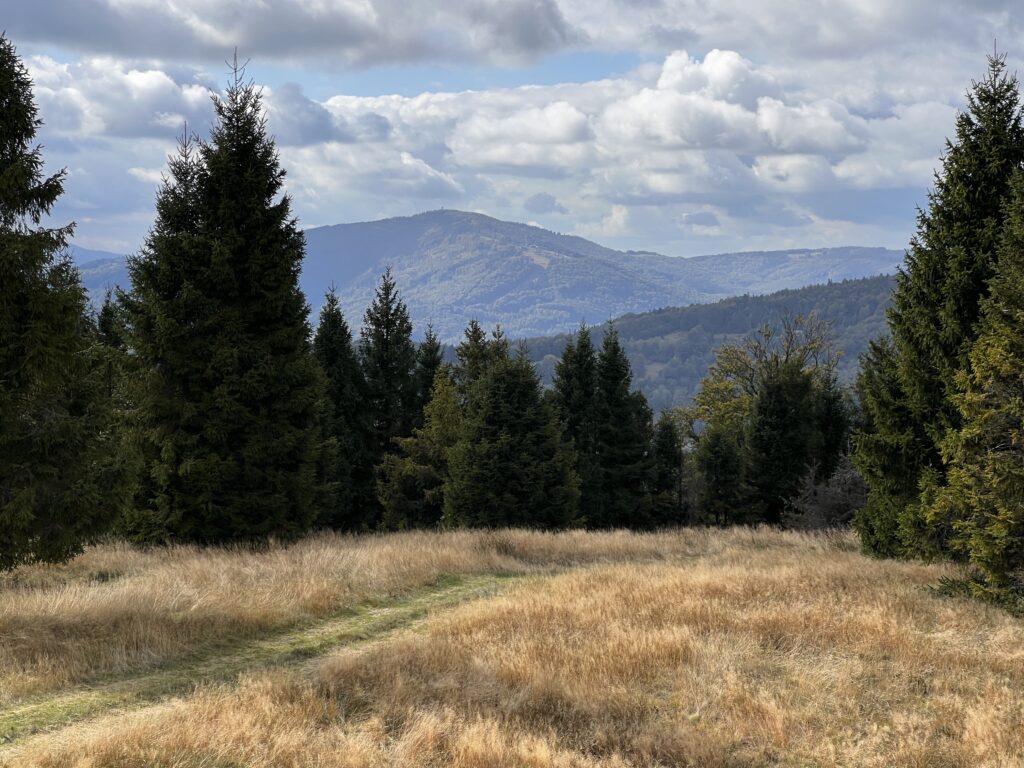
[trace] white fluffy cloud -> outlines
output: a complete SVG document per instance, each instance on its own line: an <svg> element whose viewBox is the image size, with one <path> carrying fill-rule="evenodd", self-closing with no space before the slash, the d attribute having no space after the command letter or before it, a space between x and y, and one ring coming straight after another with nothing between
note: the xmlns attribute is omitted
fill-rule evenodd
<svg viewBox="0 0 1024 768"><path fill-rule="evenodd" d="M253 76L269 61L317 73L318 86L275 82L263 92L271 131L277 139L297 214L309 225L410 213L440 205L482 210L513 219L528 211L548 225L606 238L615 245L688 253L770 245L860 242L897 246L905 242L970 79L980 77L993 36L1014 54L1024 48L1016 7L1010 0L905 0L768 0L762 3L692 0L468 0L456 3L409 3L402 0L152 0L40 0L5 10L7 33L33 50L29 63L44 121L48 162L70 167L66 209L78 219L83 242L98 247L136 247L151 216L153 189L183 124L204 134L212 118L210 98L221 82L225 54L236 46L255 59ZM630 53L646 62L631 70L574 83L396 95L322 97L329 70L424 63L484 67L540 62L549 54L584 52Z"/></svg>

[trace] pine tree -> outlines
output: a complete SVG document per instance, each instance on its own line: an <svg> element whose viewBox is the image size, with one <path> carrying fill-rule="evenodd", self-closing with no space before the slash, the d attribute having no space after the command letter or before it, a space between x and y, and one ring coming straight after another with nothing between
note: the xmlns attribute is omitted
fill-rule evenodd
<svg viewBox="0 0 1024 768"><path fill-rule="evenodd" d="M576 457L576 472L580 480L580 512L584 522L601 504L601 468L598 452L598 413L597 358L589 330L584 324L567 342L561 358L555 366L552 394L555 409L563 425L563 438L572 443Z"/></svg>
<svg viewBox="0 0 1024 768"><path fill-rule="evenodd" d="M382 277L373 302L365 312L359 347L360 356L369 396L369 411L372 418L374 437L373 451L378 464L386 454L397 450L393 439L410 435L416 418L418 397L415 371L417 359L416 348L412 341L412 326L407 308L401 299L389 267Z"/></svg>
<svg viewBox="0 0 1024 768"><path fill-rule="evenodd" d="M157 199L157 220L140 255L130 261L132 346L148 375L143 407L147 437L152 446L152 491L139 535L205 541L297 536L308 529L317 516L317 466L323 442L319 419L324 384L309 343L308 307L297 283L305 240L291 214L289 197L281 194L284 175L262 113L260 92L236 70L224 98L214 98L216 121L209 141L183 142Z"/></svg>
<svg viewBox="0 0 1024 768"><path fill-rule="evenodd" d="M337 530L362 530L369 524L367 510L375 509L374 457L368 449L373 437L369 413L367 388L358 357L353 345L351 332L341 310L337 294L333 289L326 294L313 342L314 354L325 375L327 407L325 418L327 437L335 441L335 465L332 474L338 485L333 507L325 510L319 522Z"/></svg>
<svg viewBox="0 0 1024 768"><path fill-rule="evenodd" d="M650 454L653 415L642 393L632 391L632 377L631 368L614 326L609 323L597 361L597 435L600 472L600 494L589 512L588 525L596 527L625 527L638 528L648 526L651 509L650 487L653 469Z"/></svg>
<svg viewBox="0 0 1024 768"><path fill-rule="evenodd" d="M494 363L471 387L468 409L460 438L449 454L449 476L444 486L444 523L448 526L490 527L514 526L560 528L574 524L577 518L579 493L571 449L562 442L559 425L541 394L540 383L532 364L521 354Z"/></svg>
<svg viewBox="0 0 1024 768"><path fill-rule="evenodd" d="M678 430L670 414L666 412L661 415L655 427L652 448L652 461L654 468L652 485L653 503L652 524L657 527L680 525L683 507L682 471L683 457L682 446Z"/></svg>
<svg viewBox="0 0 1024 768"><path fill-rule="evenodd" d="M80 551L83 544L107 530L121 510L124 490L124 467L120 464L102 356L96 357L100 339L87 319L85 292L65 250L74 225L52 228L41 225L63 191L64 171L44 179L41 148L32 146L40 121L33 97L31 80L12 43L0 34L0 569L7 569L28 561L63 561Z"/></svg>
<svg viewBox="0 0 1024 768"><path fill-rule="evenodd" d="M398 439L400 454L387 455L382 466L379 486L380 502L383 508L382 528L393 530L438 526L442 518L444 503L444 485L448 477L449 453L461 435L463 421L457 392L449 371L441 367L436 374L431 398L424 410L424 426L415 430L411 437Z"/></svg>
<svg viewBox="0 0 1024 768"><path fill-rule="evenodd" d="M949 397L956 392L955 373L967 366L970 347L975 338L981 303L994 268L996 248L1003 219L1002 207L1012 173L1024 162L1024 136L1017 78L1006 74L1005 57L992 56L986 78L974 84L968 95L968 108L956 118L956 139L947 143L941 171L937 173L927 212L919 212L917 233L911 243L904 268L899 272L889 321L896 349L901 385L916 425L913 434L924 433L928 439L915 447L916 466L898 468L912 471L912 481L922 487L922 499L900 513L908 518L899 526L902 531L920 530L923 534L900 544L914 554L949 554L955 521L941 518L938 508L930 508L926 500L944 485L945 468L938 449L947 432L959 428L960 416ZM901 484L891 475L870 489L875 498ZM884 503L888 507L902 503L894 497Z"/></svg>
<svg viewBox="0 0 1024 768"><path fill-rule="evenodd" d="M970 352L970 366L959 376L959 394L953 399L962 420L962 427L949 435L943 445L943 453L950 466L949 487L940 491L935 502L947 518L956 520L953 545L981 572L974 586L985 596L999 598L1024 590L1024 173L1017 173L1007 202L1004 230L990 296L984 301L979 335Z"/></svg>

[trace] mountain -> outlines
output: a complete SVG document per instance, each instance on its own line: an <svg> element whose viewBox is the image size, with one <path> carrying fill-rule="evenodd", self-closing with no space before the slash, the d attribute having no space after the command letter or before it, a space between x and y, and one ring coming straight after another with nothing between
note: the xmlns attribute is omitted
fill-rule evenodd
<svg viewBox="0 0 1024 768"><path fill-rule="evenodd" d="M766 323L777 324L783 317L813 313L831 324L834 344L842 354L838 369L839 380L849 383L856 373L859 355L865 351L869 340L887 333L885 312L890 302L894 281L891 275L786 290L763 296L741 296L712 303L626 315L616 320L615 324L633 368L635 383L645 394L656 411L689 403L714 360L716 350L724 344L741 340ZM550 382L555 364L565 346L567 335L528 339L529 354L546 384ZM603 335L601 326L593 329L595 345L599 345Z"/></svg>
<svg viewBox="0 0 1024 768"><path fill-rule="evenodd" d="M332 282L338 286L346 315L357 325L385 266L390 265L419 332L430 321L444 341L457 340L468 320L474 317L487 327L500 323L510 337L539 336L569 330L581 322L596 323L631 312L699 303L742 294L760 294L817 283L893 273L903 253L881 248L841 248L729 254L677 259L653 253L616 251L576 236L562 235L534 226L497 220L480 214L443 210L401 218L307 229L307 256L302 283L313 305Z"/></svg>
<svg viewBox="0 0 1024 768"><path fill-rule="evenodd" d="M301 285L316 312L328 287L337 285L345 312L352 325L357 328L382 272L390 264L419 335L430 322L444 341L456 341L469 319L475 318L488 327L500 322L510 337L538 336L567 331L582 322L596 323L628 313L711 301L741 294L759 294L816 283L892 273L903 258L900 252L878 248L841 248L724 254L691 258L667 257L656 253L615 251L577 236L562 235L535 226L502 221L476 213L442 210L406 217L309 229ZM97 297L110 284L127 285L123 256L75 248L85 285Z"/></svg>

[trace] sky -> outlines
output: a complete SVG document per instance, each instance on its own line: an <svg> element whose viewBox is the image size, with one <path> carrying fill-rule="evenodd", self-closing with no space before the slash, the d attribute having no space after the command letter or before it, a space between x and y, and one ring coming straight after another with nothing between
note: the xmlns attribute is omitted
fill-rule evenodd
<svg viewBox="0 0 1024 768"><path fill-rule="evenodd" d="M469 210L586 237L609 246L684 256L731 251L853 245L905 248L971 81L983 77L994 46L1007 53L1010 69L1024 73L1024 33L1018 0L207 0L3 0L1 23L31 72L43 125L39 134L49 172L66 167L68 175L56 218L77 222L75 242L82 247L128 253L139 248L153 222L155 196L167 159L184 130L207 136L212 122L211 96L224 89L235 48L249 76L262 87L270 132L275 136L294 210L303 227L408 215L439 208Z"/></svg>

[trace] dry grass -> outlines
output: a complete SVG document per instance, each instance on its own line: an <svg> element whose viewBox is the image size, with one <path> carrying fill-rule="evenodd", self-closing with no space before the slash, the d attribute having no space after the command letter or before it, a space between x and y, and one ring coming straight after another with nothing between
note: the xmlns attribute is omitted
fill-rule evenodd
<svg viewBox="0 0 1024 768"><path fill-rule="evenodd" d="M433 617L424 633L406 635L364 650L338 653L324 660L310 677L280 672L247 677L235 685L206 688L185 699L34 739L9 758L9 765L60 767L162 766L175 768L329 766L454 766L458 768L588 766L1021 766L1024 757L1024 622L978 603L937 596L926 588L951 571L945 567L869 561L853 551L851 540L761 531L667 533L660 537L517 534L391 539L391 543L489 552L497 567L531 567L556 562L658 558L652 562L614 562L526 582L510 591ZM389 546L386 539L360 542L317 541L303 546Z"/></svg>
<svg viewBox="0 0 1024 768"><path fill-rule="evenodd" d="M444 577L487 573L519 574L589 562L696 555L708 546L708 534L700 532L641 536L626 533L586 534L575 532L555 535L521 532L416 533L365 537L319 536L291 546L276 546L264 551L178 547L145 551L123 545L95 547L65 566L36 566L0 576L0 706L89 679L145 669L216 643L257 636L271 630L328 616L365 602L395 597Z"/></svg>

